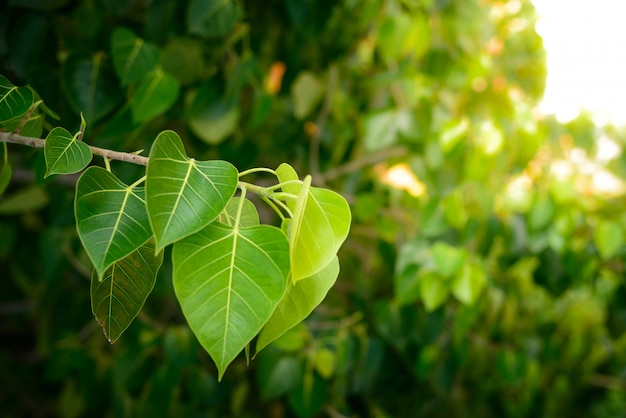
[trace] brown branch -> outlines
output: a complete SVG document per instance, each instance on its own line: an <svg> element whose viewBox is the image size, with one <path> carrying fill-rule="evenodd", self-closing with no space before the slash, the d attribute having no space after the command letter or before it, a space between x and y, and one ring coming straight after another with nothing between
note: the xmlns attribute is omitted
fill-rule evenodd
<svg viewBox="0 0 626 418"><path fill-rule="evenodd" d="M94 155L101 156L108 159L122 161L146 166L148 162L148 157L141 156L136 154L123 152L114 151L93 146L88 145ZM28 146L36 148L43 148L45 144L45 140L43 139L22 136L16 133L0 132L0 142L14 143Z"/></svg>

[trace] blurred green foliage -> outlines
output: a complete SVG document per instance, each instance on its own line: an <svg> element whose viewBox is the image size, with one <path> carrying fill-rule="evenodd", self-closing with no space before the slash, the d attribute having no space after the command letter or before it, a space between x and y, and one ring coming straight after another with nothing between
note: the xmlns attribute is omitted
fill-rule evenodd
<svg viewBox="0 0 626 418"><path fill-rule="evenodd" d="M199 159L226 159L240 170L289 162L300 172L312 172L314 183L334 189L350 200L354 217L350 237L339 254L342 269L336 285L311 317L247 363L241 356L217 384L215 367L186 326L172 291L170 253L143 312L114 346L109 345L89 312L89 267L73 225L73 177L45 177L45 164L40 151L12 146L0 147L0 187L6 179L5 156L12 162L12 179L0 201L0 316L0 406L6 416L255 416L602 417L621 416L626 409L626 317L624 184L626 156L605 157L598 138L624 146L626 131L612 127L597 128L586 114L565 125L539 116L533 108L543 93L546 70L541 38L536 34L534 10L528 1L383 0L339 1L286 0L254 1L11 0L0 7L0 72L17 85L31 84L68 129L79 126L81 110L87 119L86 143L126 151L148 149L159 131L172 128L182 137L189 154ZM118 176L136 179L139 167L115 162ZM132 66L120 68L116 56L137 54ZM47 119L40 129L48 130L55 126Z"/></svg>

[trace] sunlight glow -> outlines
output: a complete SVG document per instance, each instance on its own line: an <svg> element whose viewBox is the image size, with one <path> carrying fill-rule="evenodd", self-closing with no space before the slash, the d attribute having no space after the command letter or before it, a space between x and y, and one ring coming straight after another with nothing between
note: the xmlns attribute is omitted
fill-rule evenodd
<svg viewBox="0 0 626 418"><path fill-rule="evenodd" d="M559 121L566 122L576 117L582 108L591 111L597 124L613 123L619 125L626 125L626 56L626 27L623 23L624 15L624 2L612 0L532 0L540 18L537 24L537 32L542 36L547 53L548 74L546 91L539 109L545 114L555 114Z"/></svg>

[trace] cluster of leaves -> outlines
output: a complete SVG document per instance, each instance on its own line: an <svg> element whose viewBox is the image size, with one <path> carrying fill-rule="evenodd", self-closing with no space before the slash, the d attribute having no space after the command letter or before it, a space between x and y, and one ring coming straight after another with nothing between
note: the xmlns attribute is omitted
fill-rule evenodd
<svg viewBox="0 0 626 418"><path fill-rule="evenodd" d="M151 148L145 176L130 185L125 184L111 172L109 160L105 160L108 169L92 165L81 174L76 186L75 212L78 235L94 267L91 289L92 310L110 342L115 342L138 314L152 290L163 259L163 249L172 243L173 280L175 292L190 327L216 363L220 380L231 361L259 334L257 352L303 320L319 305L337 279L339 266L336 254L348 235L351 219L350 209L344 198L332 191L311 186L311 176L301 181L292 166L283 163L277 170L268 170L279 180L275 186L264 188L240 181L239 177L257 170L239 173L233 165L222 160L198 161L187 156L180 138L174 131L164 131L158 135ZM93 158L91 147L81 141L86 126L84 119L79 132L72 136L65 128L56 127L50 131L44 142L46 177L55 174L71 174L84 170ZM34 94L30 88L13 86L5 77L0 76L0 129L9 129L13 121L22 118L20 125L25 126L36 116ZM261 225L256 207L245 195L250 190L254 191L282 217L282 229L269 225ZM6 157L6 142L3 142L3 185L10 180L11 167ZM238 187L241 191L241 196L234 196Z"/></svg>
<svg viewBox="0 0 626 418"><path fill-rule="evenodd" d="M296 171L312 173L309 198L319 199L315 186L337 189L350 202L353 216L350 235L338 255L343 275L318 309L261 351L249 368L241 355L217 384L218 371L188 327L169 277L193 267L176 261L193 235L166 247L151 297L113 349L84 317L89 308L80 266L91 262L76 233L69 176L47 176L45 158L26 147L10 146L0 160L0 179L12 179L0 204L0 268L10 274L0 293L6 318L0 335L7 343L0 352L0 371L8 384L0 398L15 415L94 415L106 410L120 415L287 416L477 416L486 417L585 416L597 418L619 416L626 407L624 392L626 328L624 268L624 189L607 190L626 175L626 156L600 159L599 137L624 147L626 135L621 129L595 127L585 115L566 125L538 116L534 108L545 85L545 55L534 25L534 10L529 0L375 0L351 1L273 0L266 2L197 0L175 1L92 0L47 2L9 1L1 12L0 72L19 85L31 84L66 124L84 113L89 129L84 133L86 143L122 150L151 149L162 131L177 131L186 151L200 160L228 160L244 173L255 167L275 167L276 185L259 176L259 189L244 182L266 173L252 172L236 180L253 200L274 193L285 221L266 205L257 205L259 217L291 234L298 205L290 197L308 186L280 162L289 161ZM145 174L138 165L121 164L113 171L123 184L132 184ZM236 203L215 221L232 229ZM317 275L321 282L334 275L334 260ZM196 236L199 241L228 234L225 228ZM248 204L240 202L243 224Z"/></svg>

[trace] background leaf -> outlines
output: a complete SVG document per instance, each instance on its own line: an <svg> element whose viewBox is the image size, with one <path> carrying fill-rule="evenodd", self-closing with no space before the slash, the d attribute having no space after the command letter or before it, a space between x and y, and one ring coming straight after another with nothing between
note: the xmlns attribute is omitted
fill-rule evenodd
<svg viewBox="0 0 626 418"><path fill-rule="evenodd" d="M189 4L187 14L187 23L191 33L208 37L220 37L229 33L234 27L241 15L241 11L237 2L233 0L192 0Z"/></svg>
<svg viewBox="0 0 626 418"><path fill-rule="evenodd" d="M46 161L46 172L45 177L55 174L68 174L75 173L85 168L89 163L93 156L92 152L88 145L71 135L66 129L59 127L54 127L48 134L44 146L44 153Z"/></svg>
<svg viewBox="0 0 626 418"><path fill-rule="evenodd" d="M255 226L260 224L259 215L254 203L248 199L244 200L241 212L238 216L239 206L241 202L241 197L237 196L232 198L228 203L217 219L219 222L229 226L235 226L236 222L238 222L240 227L248 227Z"/></svg>
<svg viewBox="0 0 626 418"><path fill-rule="evenodd" d="M287 331L308 317L313 310L320 304L336 281L340 270L339 262L336 256L327 266L313 276L294 282L290 281L285 295L268 321L261 332L256 344L256 351L257 353L273 341L281 336Z"/></svg>
<svg viewBox="0 0 626 418"><path fill-rule="evenodd" d="M1 143L0 146L0 195L4 192L10 181L12 174L12 169L8 159L7 143Z"/></svg>
<svg viewBox="0 0 626 418"><path fill-rule="evenodd" d="M105 60L103 54L96 54L90 57L77 53L69 56L64 65L62 74L64 86L70 103L77 114L83 113L85 118L90 125L99 120L119 105L123 99L123 95L120 89L113 71L109 62Z"/></svg>
<svg viewBox="0 0 626 418"><path fill-rule="evenodd" d="M50 200L50 196L42 187L33 185L19 190L14 193L4 197L0 201L0 215L22 214L25 213L34 212L46 206Z"/></svg>
<svg viewBox="0 0 626 418"><path fill-rule="evenodd" d="M201 231L174 244L172 258L174 267L173 278L175 291L187 321L202 345L209 353L217 366L220 380L226 368L261 329L284 294L289 270L288 243L282 231L272 226L262 225L249 228L230 227L217 223L212 223Z"/></svg>
<svg viewBox="0 0 626 418"><path fill-rule="evenodd" d="M131 107L134 122L139 123L145 122L163 113L173 105L179 96L179 82L172 76L166 73L162 69L157 69L143 78L139 84L132 100Z"/></svg>
<svg viewBox="0 0 626 418"><path fill-rule="evenodd" d="M156 139L151 150L147 169L146 190L147 206L151 225L156 237L158 250L173 242L198 231L217 218L235 192L238 180L237 170L228 162L216 160L210 161L196 161L187 157L180 139L177 134L171 131L163 131Z"/></svg>
<svg viewBox="0 0 626 418"><path fill-rule="evenodd" d="M33 91L28 87L16 87L4 76L0 75L0 125L10 120L23 115L28 111L34 100Z"/></svg>
<svg viewBox="0 0 626 418"><path fill-rule="evenodd" d="M91 280L91 293L92 311L97 321L102 327L105 335L110 343L114 343L132 322L143 306L156 281L157 274L163 260L163 251L155 255L154 242L150 240L126 257L114 263L105 273L100 281L95 273Z"/></svg>
<svg viewBox="0 0 626 418"><path fill-rule="evenodd" d="M77 183L75 201L75 212L78 234L99 276L102 277L106 270L114 263L124 258L135 251L147 241L152 235L146 209L143 187L130 188L111 173L102 168L94 166L84 172Z"/></svg>
<svg viewBox="0 0 626 418"><path fill-rule="evenodd" d="M129 29L125 28L118 28L113 32L112 39L111 49L113 60L113 64L116 72L122 82L122 85L127 85L138 81L147 74L155 69L159 62L159 51L156 46L146 42Z"/></svg>

